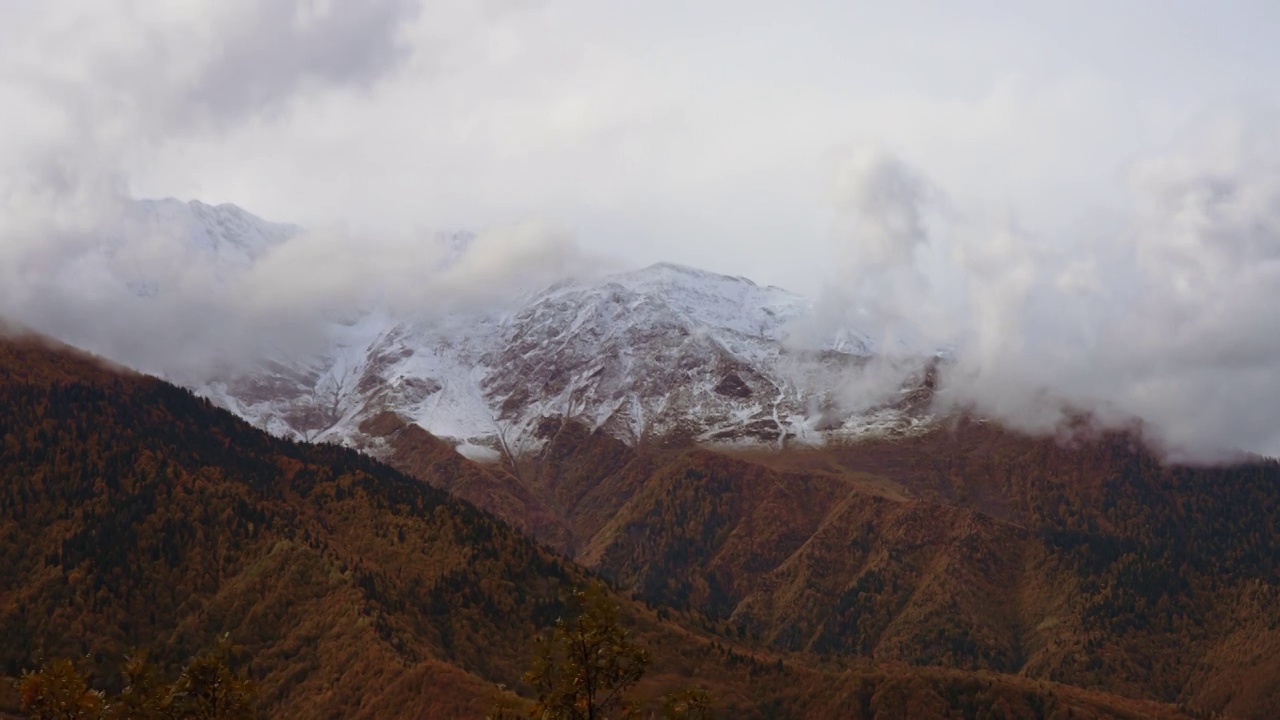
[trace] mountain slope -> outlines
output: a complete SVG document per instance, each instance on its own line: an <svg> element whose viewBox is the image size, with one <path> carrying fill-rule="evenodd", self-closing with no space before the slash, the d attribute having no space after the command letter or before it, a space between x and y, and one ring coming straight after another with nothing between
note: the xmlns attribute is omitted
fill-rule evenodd
<svg viewBox="0 0 1280 720"><path fill-rule="evenodd" d="M1268 460L1223 469L1166 466L1129 435L1101 435L1067 446L1056 440L1024 437L987 423L967 421L914 436L781 452L645 451L579 429L560 433L540 472L560 479L575 558L651 602L696 609L719 623L720 631L778 649L1017 673L1250 717L1271 717L1280 711L1280 682L1268 672L1280 659L1280 465Z"/></svg>
<svg viewBox="0 0 1280 720"><path fill-rule="evenodd" d="M380 690L416 677L452 677L440 703L471 715L481 711L492 686L484 678L516 679L523 664L522 654L496 655L486 648L520 646L529 631L554 617L562 584L581 581L583 575L469 506L347 450L291 444L253 431L225 412L160 381L103 370L89 361L28 342L3 343L0 390L6 412L0 426L5 445L0 547L4 548L0 625L9 639L3 663L12 670L29 665L35 653L116 657L135 645L166 649L160 660L171 665L226 631L250 650L270 707L290 716L314 716L377 698Z"/></svg>
<svg viewBox="0 0 1280 720"><path fill-rule="evenodd" d="M466 303L394 302L378 290L307 294L277 293L275 285L294 282L277 272L311 253L304 244L316 241L295 226L268 222L234 206L170 200L126 202L105 224L96 243L77 244L53 271L67 287L87 288L132 310L182 325L195 309L212 328L205 341L219 344L183 352L160 344L144 353L79 328L73 317L58 322L58 330L178 381L274 434L296 439L334 441L382 455L387 449L360 428L387 411L449 442L472 459L515 458L537 452L544 440L537 431L544 419L571 419L630 443L686 442L777 447L793 441L819 444L831 438L887 431L910 431L929 421L926 405L904 406L902 393L922 383L933 352L879 348L873 339L849 328L829 328L815 321L811 302L793 293L740 278L665 263L603 277L565 278L546 287L518 287L495 294L507 299ZM465 285L474 280L449 273L473 264L474 238L464 233L428 239L415 283L428 288ZM291 318L254 335L258 315ZM262 313L255 302L282 303Z"/></svg>
<svg viewBox="0 0 1280 720"><path fill-rule="evenodd" d="M535 430L545 418L569 418L633 443L672 440L776 446L790 440L818 442L831 435L911 427L922 417L896 409L896 386L849 400L839 386L879 350L871 338L847 329L831 333L807 327L812 305L800 295L740 278L665 263L599 278L571 278L523 293L516 301L438 312L428 307L394 309L381 303L325 308L327 346L319 352L278 348L270 359L245 367L220 367L219 375L197 380L185 367L179 374L193 389L272 433L297 439L335 441L379 453L381 446L359 429L368 420L390 410L479 460L536 452L541 443ZM268 222L233 206L162 200L127 204L117 222L104 229L97 256L74 259L73 265L96 268L158 304L175 301L168 288L195 278L218 289L206 303L230 302L239 280L259 262L293 242L306 242L299 227ZM447 281L449 269L461 265L473 246L471 235L437 236L439 267L423 267L423 285ZM917 382L926 358L905 355L899 373L908 384Z"/></svg>
<svg viewBox="0 0 1280 720"><path fill-rule="evenodd" d="M0 343L0 523L0 630L10 641L0 647L0 664L10 675L32 665L37 655L89 657L97 666L97 683L111 683L112 661L130 647L148 646L162 665L173 666L224 632L246 650L270 717L480 717L500 681L519 688L518 672L528 661L526 638L560 613L559 590L584 579L584 571L547 553L491 517L365 457L335 446L308 446L272 438L170 384L105 367L92 359L30 337ZM710 685L723 711L733 717L965 717L998 710L1006 716L1184 717L1169 707L1014 677L884 665L811 666L804 657L750 651L687 629L697 616L675 613L684 625L662 620L641 605L617 598L640 641L652 648L659 661L638 692L646 698L694 680ZM467 473L465 459L453 467Z"/></svg>
<svg viewBox="0 0 1280 720"><path fill-rule="evenodd" d="M260 426L285 436L336 440L377 452L380 448L359 430L362 422L388 411L458 445L466 454L479 459L536 453L541 444L536 429L545 418L570 418L631 443L684 441L778 445L791 438L817 442L830 434L862 430L870 417L882 425L909 427L917 418L891 410L893 397L870 402L858 418L836 417L829 391L838 372L855 373L872 351L870 339L846 337L838 347L803 349L789 346L790 326L809 311L807 301L784 290L760 287L748 280L663 264L594 281L566 281L532 294L510 310L411 320L374 309L332 329L332 349L317 357L287 359L203 386L200 391Z"/></svg>

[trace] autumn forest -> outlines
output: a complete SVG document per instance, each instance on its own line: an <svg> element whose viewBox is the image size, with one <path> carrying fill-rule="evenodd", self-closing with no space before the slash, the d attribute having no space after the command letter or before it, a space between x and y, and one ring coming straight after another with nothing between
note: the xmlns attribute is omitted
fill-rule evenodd
<svg viewBox="0 0 1280 720"><path fill-rule="evenodd" d="M1261 461L1222 469L1169 466L1126 433L1066 441L1027 438L973 419L902 441L874 441L819 453L728 454L681 446L633 448L575 426L557 428L544 455L521 466L478 466L432 438L386 418L394 468L349 449L277 440L181 389L30 336L0 340L0 716L351 718L615 717L756 718L1259 718L1280 716L1280 467ZM235 695L216 710L192 704L202 681ZM573 648L589 642L600 661L572 664ZM50 703L59 692L84 702L71 710ZM584 701L574 688L589 676L596 700Z"/></svg>

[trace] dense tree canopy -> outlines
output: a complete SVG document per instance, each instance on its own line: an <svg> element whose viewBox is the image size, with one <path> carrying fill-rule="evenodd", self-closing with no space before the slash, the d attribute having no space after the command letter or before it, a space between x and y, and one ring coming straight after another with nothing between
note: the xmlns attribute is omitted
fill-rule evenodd
<svg viewBox="0 0 1280 720"><path fill-rule="evenodd" d="M191 660L171 683L161 682L155 667L141 654L128 658L123 664L123 689L114 694L92 689L88 681L71 660L60 658L46 663L40 670L25 674L20 683L22 708L31 720L252 720L258 716L255 710L256 692L251 682L231 669L232 646L226 638L222 638L214 649Z"/></svg>

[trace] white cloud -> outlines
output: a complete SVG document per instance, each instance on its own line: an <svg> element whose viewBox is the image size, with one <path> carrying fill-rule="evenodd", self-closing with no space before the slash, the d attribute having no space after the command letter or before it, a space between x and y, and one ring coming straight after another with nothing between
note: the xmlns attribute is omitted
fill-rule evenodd
<svg viewBox="0 0 1280 720"><path fill-rule="evenodd" d="M0 7L0 106L6 109L6 132L0 135L0 304L72 324L86 301L110 307L110 292L89 268L69 264L134 194L235 202L269 218L298 222L317 231L243 282L243 308L267 316L304 298L351 298L376 279L406 304L425 302L413 273L433 262L419 240L441 227L496 228L476 241L484 250L436 279L450 298L501 288L514 273L538 280L581 269L599 255L685 262L821 295L824 322L866 325L890 337L962 346L952 387L1000 415L1041 426L1055 421L1062 397L1100 413L1139 413L1171 444L1220 443L1280 451L1271 415L1280 383L1274 383L1280 172L1275 125L1249 109L1183 140L1194 118L1226 108L1275 105L1279 98L1264 69L1280 61L1269 31L1280 12L1275 3L1084 2L1054 7L993 3L853 3L494 1L189 0L161 3L16 0ZM183 272L188 317L214 317L199 272ZM122 338L166 321L117 298L134 319ZM255 327L227 325L226 346L250 345ZM201 321L170 328L198 354ZM826 190L832 172L843 176L834 208ZM181 269L182 259L158 254L145 260ZM853 153L865 147L891 147L896 155Z"/></svg>
<svg viewBox="0 0 1280 720"><path fill-rule="evenodd" d="M1273 308L1280 306L1280 137L1270 116L1235 116L1202 125L1173 145L1132 165L1124 221L1067 245L1039 240L1009 220L935 213L950 224L945 233L930 233L912 219L932 212L916 204L925 181L887 182L885 168L897 168L890 178L919 176L898 161L856 162L836 186L857 188L846 208L853 216L853 239L866 245L851 263L836 262L835 286L858 288L841 301L859 306L887 305L872 317L908 323L934 345L955 344L955 357L942 379L941 402L967 407L1035 432L1051 432L1074 413L1088 412L1105 425L1129 425L1140 418L1150 439L1175 455L1205 459L1231 448L1280 454L1280 325ZM933 266L903 247L933 247ZM952 280L959 292L941 291L945 284L924 282L929 277ZM922 279L909 285L884 283L895 276ZM843 238L831 257L846 257Z"/></svg>

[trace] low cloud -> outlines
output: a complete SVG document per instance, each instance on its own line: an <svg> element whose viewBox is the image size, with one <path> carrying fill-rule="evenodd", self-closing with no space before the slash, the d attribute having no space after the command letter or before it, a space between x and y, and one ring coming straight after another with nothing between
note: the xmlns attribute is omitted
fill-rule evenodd
<svg viewBox="0 0 1280 720"><path fill-rule="evenodd" d="M169 200L125 203L111 219L62 243L9 244L11 266L20 268L0 294L0 315L125 364L189 383L268 359L300 359L331 348L333 328L365 312L388 312L400 318L428 322L448 314L496 312L527 293L569 276L586 276L605 264L581 252L571 234L534 221L465 234L428 233L416 236L367 238L337 228L314 231L266 223L233 206L218 207Z"/></svg>
<svg viewBox="0 0 1280 720"><path fill-rule="evenodd" d="M1024 54L1014 32L985 33L982 14L945 9L931 30L901 15L924 55L881 77L897 13L832 12L830 28L854 28L862 35L825 44L802 33L785 36L793 48L832 48L792 64L757 50L780 36L771 13L740 9L749 22L739 41L679 43L651 56L642 51L673 35L640 5L619 25L609 13L555 3L268 0L73 3L20 0L5 7L0 28L0 98L8 130L0 139L0 313L138 367L199 374L213 365L323 345L325 324L345 312L382 303L424 314L500 307L523 292L600 265L555 222L510 222L511 216L543 215L670 259L728 263L711 270L783 272L787 254L818 258L787 278L828 277L813 310L791 335L803 347L865 332L880 354L837 392L850 407L883 396L917 356L942 348L950 354L938 396L943 406L968 407L1030 431L1054 432L1079 411L1108 426L1142 422L1151 439L1175 454L1207 459L1224 447L1280 454L1280 185L1280 135L1274 116L1257 113L1218 119L1130 166L1124 190L1098 166L1173 134L1191 114L1182 97L1248 78L1248 72L1190 74L1208 67L1251 68L1266 33L1215 50L1214 63L1178 53L1183 37L1172 33L1154 74L1129 71L1127 84L1078 67L1065 74ZM376 233L317 225L242 262L232 250L207 252L181 222L133 227L132 172L193 184L221 169L222 196L291 197L296 206L362 207L395 228L434 221L478 222L483 231L467 243L440 242L434 230ZM809 245L819 218L808 171L846 135L891 138L912 160L877 149L852 154L836 173L834 247L818 256ZM726 4L686 21L712 36L740 16ZM973 207L972 199L996 196L1036 205L1027 215ZM1097 20L1084 11L1070 23L1080 35L1060 52L1075 58ZM989 68L969 68L973 36L994 42ZM1166 90L1131 102L1132 89L1158 85ZM1101 197L1118 208L1103 215L1085 206ZM1146 17L1134 12L1117 27L1145 28ZM1045 23L1043 37L1060 39L1060 23ZM1111 52L1133 54L1126 40Z"/></svg>
<svg viewBox="0 0 1280 720"><path fill-rule="evenodd" d="M907 325L925 346L953 348L951 361L945 364L937 398L942 408L967 408L1034 433L1055 432L1084 412L1101 426L1141 426L1150 441L1180 459L1214 460L1236 451L1280 454L1280 316L1273 309L1280 305L1280 143L1268 116L1206 123L1176 146L1131 166L1126 215L1104 233L1055 244L1033 236L1012 219L965 216L947 207L944 195L920 191L928 184L898 160L855 161L838 181L845 218L837 233L836 268L825 316L859 313L873 333Z"/></svg>
<svg viewBox="0 0 1280 720"><path fill-rule="evenodd" d="M0 315L135 367L186 380L280 353L304 356L325 346L331 321L379 304L424 314L499 306L530 287L584 271L590 264L567 231L534 221L494 225L457 246L430 229L373 237L341 227L294 228L264 224L239 210L168 201L138 201L131 196L128 169L142 167L165 144L212 138L263 122L334 93L370 93L427 48L411 46L406 37L423 9L415 0L370 0L366 2L199 0L193 3L148 5L115 1L77 8L63 3L22 3L5 11L9 27L0 33L0 104L8 109L9 134L0 139ZM244 248L228 241L232 237L249 241Z"/></svg>

